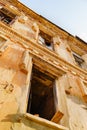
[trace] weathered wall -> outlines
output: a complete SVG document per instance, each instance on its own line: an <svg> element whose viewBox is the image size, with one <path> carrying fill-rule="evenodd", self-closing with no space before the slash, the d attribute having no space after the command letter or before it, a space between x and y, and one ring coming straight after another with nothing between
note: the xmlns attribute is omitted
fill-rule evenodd
<svg viewBox="0 0 87 130"><path fill-rule="evenodd" d="M56 87L57 93L58 103L57 107L59 111L61 111L64 115L61 120L60 123L62 125L69 127L69 117L67 105L67 101L65 91L64 85L66 80L65 79L64 75L63 77L62 77L57 80L56 81Z"/></svg>
<svg viewBox="0 0 87 130"><path fill-rule="evenodd" d="M87 128L87 122L86 124L87 116L87 110L86 112L87 102L86 104L87 100L86 97L87 93L87 89L83 81L76 76L72 76L69 74L68 73L68 78L69 84L68 91L67 90L66 89L67 97L67 102L70 119L69 117L70 127L71 130L72 130L76 129L75 130L81 129L82 130L86 130ZM70 92L68 94L67 92L68 92Z"/></svg>
<svg viewBox="0 0 87 130"><path fill-rule="evenodd" d="M33 119L27 119L20 116L24 113L26 113L28 99L30 82L32 67L32 58L28 50L26 50L20 45L16 43L14 43L7 39L8 40L2 40L4 41L3 44L0 49L0 129L3 130L23 130L39 130L43 129L56 130L64 130L68 128L63 127L59 125L59 126L53 123L53 126L52 123L46 120L44 121L44 120L40 118L39 121L40 121L45 122L46 126L42 123L38 123L38 121L34 122L34 119L36 117L32 117Z"/></svg>
<svg viewBox="0 0 87 130"><path fill-rule="evenodd" d="M67 41L68 43L67 39L63 39L57 36L58 37L54 37L53 39L54 47L55 52L62 58L68 62L75 65L76 64L75 61L74 57L73 57L71 49L68 44Z"/></svg>
<svg viewBox="0 0 87 130"><path fill-rule="evenodd" d="M68 95L67 97L67 101L69 113L70 119L69 117L70 130L86 130L87 128L87 104L86 104L78 98L77 97Z"/></svg>
<svg viewBox="0 0 87 130"><path fill-rule="evenodd" d="M72 130L87 130L87 124L86 122L87 118L87 103L87 90L86 73L77 67L75 60L72 53L72 50L76 52L81 55L84 60L83 68L87 69L87 56L85 46L80 44L73 37L69 40L69 35L62 31L58 28L50 23L51 22L46 21L40 17L30 11L30 14L33 14L31 18L28 12L29 10L24 7L25 11L27 10L26 15L21 8L21 13L15 6L9 5L12 1L8 0L8 4L5 0L1 0L5 4L0 3L0 8L5 5L6 8L10 11L16 14L17 16L14 21L11 25L2 24L2 30L0 30L0 35L5 36L6 40L4 38L0 38L0 130L42 130L40 129L47 130L63 130L68 129L61 126L40 118L31 117L31 114L28 118L21 114L26 113L28 99L30 82L32 67L32 57L36 58L36 60L40 58L36 63L40 64L41 70L42 69L47 67L47 73L50 70L57 79L56 80L56 87L58 102L56 105L57 109L65 115L62 118L59 123L60 124L69 128ZM52 52L46 48L44 52L44 46L37 44L38 40L38 36L40 29L46 34L53 38L53 45L54 51ZM3 29L5 27L9 28L9 34L15 34L16 38L8 36L8 31ZM29 44L24 47L21 45L27 42ZM20 44L21 39L18 41L19 37L25 42ZM30 44L36 43L35 48ZM76 72L80 72L81 70L82 77ZM68 73L60 77L61 73L63 74L66 72ZM43 60L44 65L40 63L40 60ZM22 5L18 4L18 7L23 7ZM29 41L30 40L33 42L29 43ZM57 74L54 74L56 72L57 70ZM31 56L30 51L32 54Z"/></svg>
<svg viewBox="0 0 87 130"><path fill-rule="evenodd" d="M61 119L60 124L64 124L69 126L70 130L86 130L87 128L87 122L86 124L87 116L87 110L86 112L87 106L87 102L86 104L87 100L86 99L87 89L83 81L76 76L74 76L69 73L66 75L61 77L57 82L58 82L57 85L59 96L58 94L59 98L59 103L58 105L60 109L61 107L61 111L64 113L64 117Z"/></svg>
<svg viewBox="0 0 87 130"><path fill-rule="evenodd" d="M83 54L85 55L82 55L82 59L85 61L82 63L82 68L86 70L87 70L87 54Z"/></svg>
<svg viewBox="0 0 87 130"><path fill-rule="evenodd" d="M32 39L36 41L37 41L38 37L39 30L38 26L31 17L29 20L29 17L25 16L22 12L21 14L22 15L18 17L12 25L12 28L16 30L17 32L26 37L30 39Z"/></svg>
<svg viewBox="0 0 87 130"><path fill-rule="evenodd" d="M5 50L2 52L1 50L0 61L0 129L3 130L8 130L11 125L11 120L10 118L7 122L6 119L8 117L10 117L10 115L15 114L18 112L24 112L26 110L26 106L27 94L29 83L29 78L27 82L27 73L25 73L24 69L26 68L20 67L20 64L25 67L26 62L24 65L23 63L26 58L26 55L24 60L23 58L24 52L24 50L20 45L16 44L16 45L9 41L6 41L4 45L2 45L8 47L3 49ZM30 59L30 58L26 59L28 60L27 63ZM22 68L22 70L20 69Z"/></svg>

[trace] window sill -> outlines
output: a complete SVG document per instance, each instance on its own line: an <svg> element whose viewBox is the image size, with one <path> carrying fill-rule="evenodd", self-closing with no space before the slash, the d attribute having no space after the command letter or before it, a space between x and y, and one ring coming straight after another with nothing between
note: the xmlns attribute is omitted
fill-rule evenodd
<svg viewBox="0 0 87 130"><path fill-rule="evenodd" d="M68 128L58 124L52 122L47 120L40 117L38 117L28 113L27 112L24 116L24 117L33 122L40 125L47 127L49 127L49 129L58 130L70 130Z"/></svg>

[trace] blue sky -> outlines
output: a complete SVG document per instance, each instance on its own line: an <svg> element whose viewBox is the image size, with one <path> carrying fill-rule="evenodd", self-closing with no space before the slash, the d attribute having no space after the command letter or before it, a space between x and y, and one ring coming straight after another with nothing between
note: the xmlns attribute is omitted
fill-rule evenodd
<svg viewBox="0 0 87 130"><path fill-rule="evenodd" d="M70 33L74 35L76 35L80 37L86 41L87 41L87 0L18 0L23 3L31 9L33 10L39 14L43 16L54 23Z"/></svg>

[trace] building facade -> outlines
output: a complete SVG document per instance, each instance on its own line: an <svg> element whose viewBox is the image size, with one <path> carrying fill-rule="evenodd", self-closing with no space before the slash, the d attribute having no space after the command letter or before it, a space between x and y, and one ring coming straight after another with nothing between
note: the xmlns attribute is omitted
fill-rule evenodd
<svg viewBox="0 0 87 130"><path fill-rule="evenodd" d="M73 36L67 32L36 13L31 10L17 0L0 0L0 130L87 130L87 44L78 37Z"/></svg>

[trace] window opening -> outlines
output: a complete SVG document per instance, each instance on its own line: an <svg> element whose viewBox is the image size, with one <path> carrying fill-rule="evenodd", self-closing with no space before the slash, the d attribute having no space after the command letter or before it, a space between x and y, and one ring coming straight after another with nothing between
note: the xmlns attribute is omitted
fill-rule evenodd
<svg viewBox="0 0 87 130"><path fill-rule="evenodd" d="M43 45L52 50L53 50L52 37L47 34L43 33L45 32L40 31L39 35L39 39L38 42Z"/></svg>
<svg viewBox="0 0 87 130"><path fill-rule="evenodd" d="M82 64L84 61L79 55L73 52L73 55L76 62L79 67L82 67Z"/></svg>
<svg viewBox="0 0 87 130"><path fill-rule="evenodd" d="M47 74L41 71L35 66L34 66L32 70L32 74L31 87L29 97L28 103L28 107L27 112L32 114L34 115L38 115L38 116L46 119L51 120L55 113L56 113L55 98L54 98L55 96L53 91L54 83L54 78Z"/></svg>
<svg viewBox="0 0 87 130"><path fill-rule="evenodd" d="M7 24L11 24L11 22L15 19L16 15L4 8L1 8L0 11L0 20Z"/></svg>

